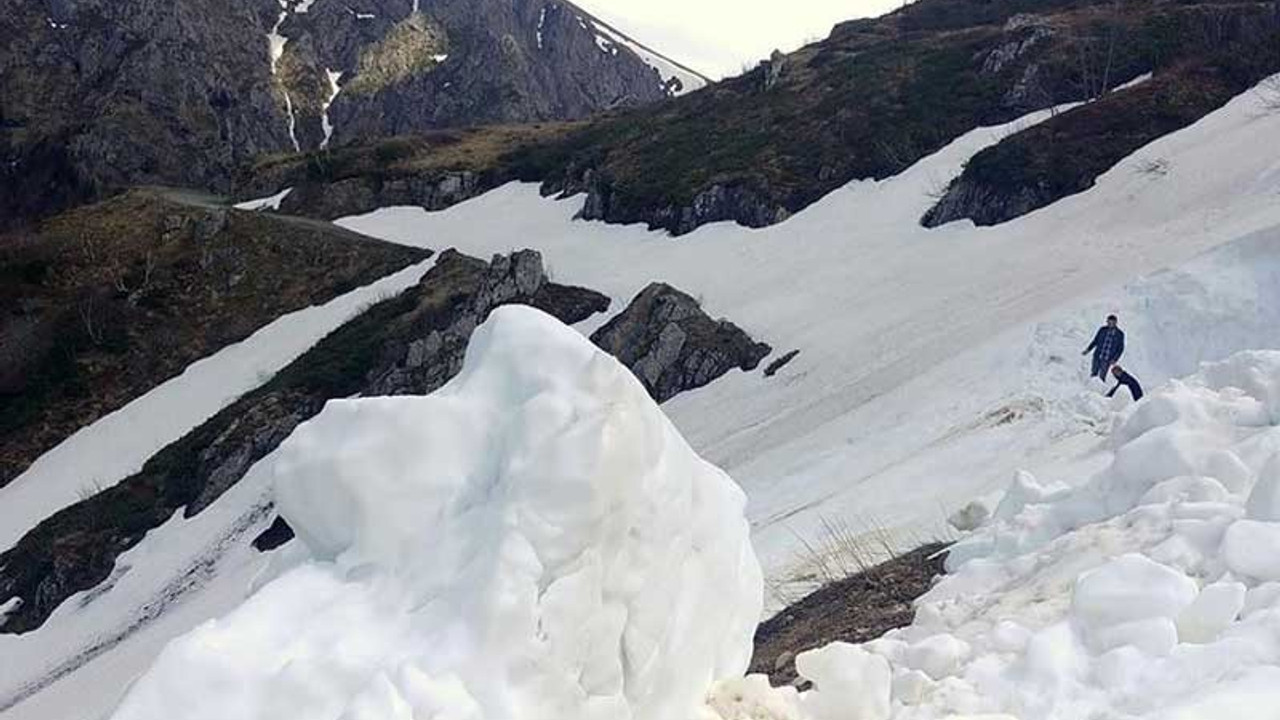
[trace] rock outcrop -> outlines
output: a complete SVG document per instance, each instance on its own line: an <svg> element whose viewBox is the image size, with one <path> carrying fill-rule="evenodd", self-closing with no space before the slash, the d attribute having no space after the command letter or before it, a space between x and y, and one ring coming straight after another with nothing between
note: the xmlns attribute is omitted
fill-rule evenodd
<svg viewBox="0 0 1280 720"><path fill-rule="evenodd" d="M695 299L666 284L654 283L641 292L625 310L591 336L593 342L628 366L658 402L663 402L682 392L704 386L733 369L752 370L773 351L769 345L753 341L744 331L726 320L713 320L707 316Z"/></svg>
<svg viewBox="0 0 1280 720"><path fill-rule="evenodd" d="M738 183L715 184L701 191L686 205L668 204L658 208L647 208L636 203L610 181L588 171L580 183L554 184L549 188L564 197L584 192L587 196L578 218L586 220L598 220L618 224L647 223L651 230L666 230L677 236L689 233L706 224L728 221L752 228L762 228L782 222L792 216L789 211L749 185Z"/></svg>
<svg viewBox="0 0 1280 720"><path fill-rule="evenodd" d="M117 558L182 508L189 517L203 510L244 477L251 466L279 446L298 424L318 414L328 399L361 395L428 394L441 386L460 369L469 334L498 306L516 303L536 306L571 324L608 308L609 298L592 291L549 283L537 253L526 251L488 263L447 250L416 288L376 305L329 336L255 392L246 395L200 427L154 456L138 474L50 517L0 556L0 596L21 598L21 605L0 624L0 633L23 633L39 627L64 600L109 578Z"/></svg>

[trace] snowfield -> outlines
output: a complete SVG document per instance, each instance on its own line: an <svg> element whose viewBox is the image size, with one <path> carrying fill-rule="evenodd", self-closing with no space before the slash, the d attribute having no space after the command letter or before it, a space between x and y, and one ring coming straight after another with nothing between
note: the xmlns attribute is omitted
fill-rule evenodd
<svg viewBox="0 0 1280 720"><path fill-rule="evenodd" d="M195 428L242 395L253 390L324 337L381 298L396 294L416 283L435 261L427 260L323 304L288 314L265 326L246 339L192 364L181 374L76 433L46 453L0 491L0 548L6 549L50 515L139 471L151 456Z"/></svg>
<svg viewBox="0 0 1280 720"><path fill-rule="evenodd" d="M1088 384L1080 353L1108 311L1117 310L1130 336L1126 363L1149 387L1244 349L1280 347L1276 245L1280 240L1280 156L1256 151L1280 138L1280 113L1266 112L1259 97L1248 92L1199 123L1150 145L1102 177L1095 188L1008 224L980 229L965 221L929 231L918 224L937 190L958 174L967 158L1016 129L1049 117L1046 111L1005 126L975 130L902 174L881 182L855 182L780 225L756 231L721 223L675 239L643 229L573 221L583 201L549 202L532 185L511 185L440 213L393 207L337 221L348 228L390 241L448 247L483 256L526 246L539 249L560 282L586 285L611 295L620 308L652 280L663 280L701 299L709 313L729 318L782 353L798 348L801 354L774 378L738 372L663 406L699 453L728 471L747 490L757 552L774 584L810 576L797 552L797 536L819 546L832 518L858 534L884 526L904 544L940 531L945 517L977 496L1000 491L1018 467L1040 468L1095 441L1112 408ZM1142 159L1162 158L1167 175L1142 173ZM1182 275L1165 271L1192 263Z"/></svg>
<svg viewBox="0 0 1280 720"><path fill-rule="evenodd" d="M652 280L670 282L782 352L801 351L775 378L738 372L662 406L694 452L728 471L746 491L752 543L764 569L766 601L774 607L823 579L820 553L841 551L830 528L867 540L887 534L899 546L950 532L944 520L975 500L995 515L957 548L950 575L924 600L915 625L862 648L837 646L800 658L801 669L819 690L802 698L738 678L738 662L711 662L701 638L678 663L709 700L694 713L709 720L917 718L1216 718L1265 718L1280 677L1277 556L1271 459L1276 450L1277 357L1257 350L1280 348L1280 156L1266 151L1280 135L1280 118L1247 93L1204 121L1142 149L1082 194L997 228L917 226L933 192L1012 126L976 130L893 179L851 184L782 225L758 231L717 224L676 240L643 229L572 221L582 202L543 200L533 186L511 185L441 213L392 207L340 223L376 237L481 255L528 247L541 250L556 280L608 292L618 309ZM167 642L212 617L226 616L191 637L241 639L258 618L284 613L268 596L235 611L253 577L285 579L303 559L295 548L267 562L244 547L268 517L278 453L258 464L240 485L196 519L176 518L124 557L111 584L69 600L43 629L18 637L0 635L0 666L0 714L15 720L110 717L125 689ZM389 648L400 647L387 628L412 626L416 615L402 606L369 617L369 587L399 573L400 541L423 540L351 512L397 504L356 494L312 524L361 528L359 538L320 532L312 542L332 557L303 565L318 591L341 593L375 632L351 647L300 611L282 617L309 661L294 663L295 701L332 709L353 685L311 683L360 668L336 668L325 648L371 649L360 667L383 672L381 718L414 706L413 682L386 670ZM482 714L504 708L501 688L484 688L467 664L482 657L519 683L546 681L548 703L567 687L617 688L593 675L564 680L565 671L615 665L611 659L570 653L522 665L516 655L544 640L524 625L507 649L468 644L424 672L448 668L458 680L427 685ZM108 462L107 484L156 448L115 459L112 442L136 433L167 443L198 423L195 411L139 402L83 431L94 449L46 456L72 470ZM1115 311L1129 336L1124 364L1151 393L1135 410L1126 396L1108 401L1079 354L1106 313ZM463 637L507 611L529 618L528 592L499 609L497 577L469 576L448 599ZM149 718L146 708L174 704L164 668L217 661L190 637L173 646L122 712ZM459 476L439 481L457 490L470 487L486 535L449 535L450 547L525 534L536 520L497 512L490 498ZM14 506L0 489L0 532L17 534L76 497L77 486L53 483L50 496ZM227 668L237 687L264 689L278 646L261 648L262 660ZM420 584L395 580L391 604L419 593L456 558L434 557ZM386 463L357 449L333 460L332 467L365 473ZM367 577L337 559L376 538L387 555L366 554ZM246 387L174 386L194 397L244 393ZM248 696L201 684L224 718L233 699ZM574 589L615 596L611 578L592 578ZM624 693L605 694L643 717L649 706ZM306 463L333 493L347 483ZM517 561L486 546L491 570ZM750 638L720 637L726 658ZM302 493L293 495L296 510L321 514ZM1163 176L1137 170L1153 158L1169 169ZM241 372L231 355L219 359L220 372Z"/></svg>

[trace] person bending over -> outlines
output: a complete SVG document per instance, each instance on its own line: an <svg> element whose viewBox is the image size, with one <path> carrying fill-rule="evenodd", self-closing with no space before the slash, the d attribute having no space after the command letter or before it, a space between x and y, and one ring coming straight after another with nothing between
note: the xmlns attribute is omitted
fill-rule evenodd
<svg viewBox="0 0 1280 720"><path fill-rule="evenodd" d="M1134 401L1140 400L1144 394L1142 387L1136 378L1127 372L1119 365L1114 365L1111 371L1118 384L1107 393L1108 398L1113 397L1117 392L1121 386L1127 387Z"/></svg>

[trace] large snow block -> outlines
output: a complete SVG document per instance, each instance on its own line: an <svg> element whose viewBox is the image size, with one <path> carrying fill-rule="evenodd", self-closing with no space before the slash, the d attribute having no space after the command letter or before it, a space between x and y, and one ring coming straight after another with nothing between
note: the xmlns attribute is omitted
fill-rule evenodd
<svg viewBox="0 0 1280 720"><path fill-rule="evenodd" d="M498 309L474 335L462 373L433 396L336 401L296 431L276 455L278 505L314 559L270 583L230 616L207 624L170 645L128 695L115 720L233 718L349 719L370 718L688 720L699 710L715 680L744 673L762 603L762 580L743 515L745 496L727 475L696 456L628 370L574 331L536 310L514 306Z"/></svg>

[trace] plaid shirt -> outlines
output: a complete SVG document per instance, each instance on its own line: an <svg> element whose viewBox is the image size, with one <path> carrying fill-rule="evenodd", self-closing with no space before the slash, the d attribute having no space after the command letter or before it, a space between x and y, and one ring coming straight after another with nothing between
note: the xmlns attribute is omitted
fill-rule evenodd
<svg viewBox="0 0 1280 720"><path fill-rule="evenodd" d="M1118 360L1124 351L1124 333L1118 328L1113 328L1108 326L1100 329L1094 341L1095 356L1110 361Z"/></svg>

